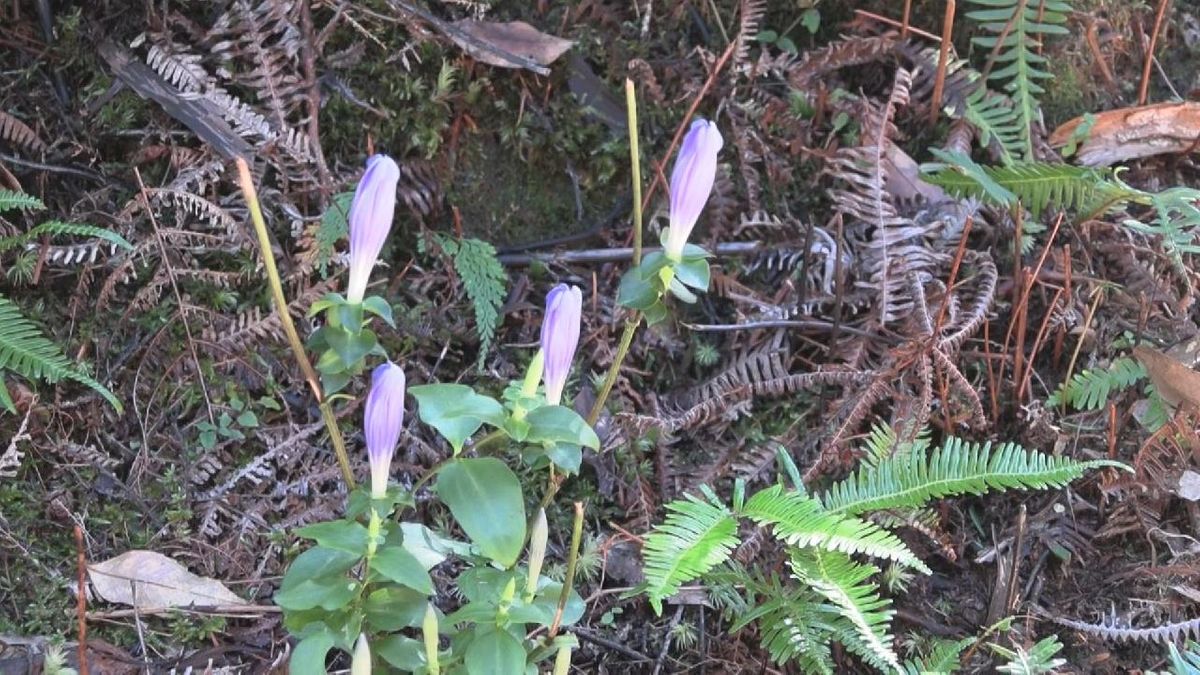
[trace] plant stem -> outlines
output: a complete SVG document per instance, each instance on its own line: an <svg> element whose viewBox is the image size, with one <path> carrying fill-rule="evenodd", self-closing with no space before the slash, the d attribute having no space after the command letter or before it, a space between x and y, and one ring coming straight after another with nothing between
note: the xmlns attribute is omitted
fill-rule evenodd
<svg viewBox="0 0 1200 675"><path fill-rule="evenodd" d="M633 82L628 77L625 81L625 88L628 120L627 124L630 135L630 153L632 177L634 241L633 266L637 266L641 264L643 225L641 180L638 124L635 87Z"/></svg>
<svg viewBox="0 0 1200 675"><path fill-rule="evenodd" d="M574 505L575 512L573 526L571 545L568 560L567 569L554 618L548 634L551 640L557 635L565 608L567 602L573 586L577 565L582 536L584 511L582 502L576 501Z"/></svg>
<svg viewBox="0 0 1200 675"><path fill-rule="evenodd" d="M600 392L587 418L588 424L594 427L615 384L621 365L628 352L637 328L640 323L642 316L640 312L636 312L627 321L619 343L617 353L607 373Z"/></svg>
<svg viewBox="0 0 1200 675"><path fill-rule="evenodd" d="M344 441L331 406L321 390L318 377L308 358L288 310L288 304L283 291L281 279L276 265L262 212L249 168L245 160L239 157L236 161L240 185L249 209L276 309L294 355L308 384L319 404L323 420L331 439L344 481L351 490L356 488Z"/></svg>
<svg viewBox="0 0 1200 675"><path fill-rule="evenodd" d="M633 215L634 237L633 266L639 266L642 258L642 235L643 223L640 163L637 118L636 95L633 82L626 78L625 85L632 170L633 192ZM627 321L619 343L617 353L607 373L599 394L587 418L588 424L594 427L615 384L621 366L627 355L637 328L641 321L642 316L641 312L635 312Z"/></svg>

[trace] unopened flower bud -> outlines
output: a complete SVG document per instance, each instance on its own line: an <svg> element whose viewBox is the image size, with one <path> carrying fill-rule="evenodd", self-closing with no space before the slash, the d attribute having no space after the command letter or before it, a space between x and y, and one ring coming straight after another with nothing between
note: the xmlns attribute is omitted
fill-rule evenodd
<svg viewBox="0 0 1200 675"><path fill-rule="evenodd" d="M555 663L553 671L553 675L567 675L571 664L572 646L563 644L565 645L560 646L555 659Z"/></svg>
<svg viewBox="0 0 1200 675"><path fill-rule="evenodd" d="M427 606L426 612L422 622L422 633L427 664L427 674L432 675L439 675L439 665L438 646L439 642L438 631L438 620L435 608L431 601Z"/></svg>
<svg viewBox="0 0 1200 675"><path fill-rule="evenodd" d="M681 259L684 247L712 191L717 167L717 156L723 145L723 139L715 124L703 119L697 119L693 123L683 142L675 161L669 184L670 201L669 216L670 225L663 251L669 259L677 261Z"/></svg>
<svg viewBox="0 0 1200 675"><path fill-rule="evenodd" d="M383 499L386 495L391 462L403 425L406 382L403 370L389 361L375 368L372 374L371 387L366 400L364 414L364 434L370 462L371 494L372 499Z"/></svg>
<svg viewBox="0 0 1200 675"><path fill-rule="evenodd" d="M541 332L541 348L544 355L544 377L546 400L549 405L557 405L562 401L562 396L579 340L582 305L581 291L578 287L559 284L551 290L546 299L546 309Z"/></svg>
<svg viewBox="0 0 1200 675"><path fill-rule="evenodd" d="M531 529L530 536L528 566L528 575L525 593L525 598L527 602L532 599L537 590L537 586L546 553L548 536L548 524L544 508L540 508Z"/></svg>
<svg viewBox="0 0 1200 675"><path fill-rule="evenodd" d="M360 634L354 650L350 671L351 675L371 675L372 671L371 656L366 636L365 634Z"/></svg>
<svg viewBox="0 0 1200 675"><path fill-rule="evenodd" d="M357 186L348 216L350 246L349 279L347 287L347 300L354 304L362 302L370 275L391 228L396 198L396 188L400 175L399 166L387 155L376 154L368 158L366 171Z"/></svg>

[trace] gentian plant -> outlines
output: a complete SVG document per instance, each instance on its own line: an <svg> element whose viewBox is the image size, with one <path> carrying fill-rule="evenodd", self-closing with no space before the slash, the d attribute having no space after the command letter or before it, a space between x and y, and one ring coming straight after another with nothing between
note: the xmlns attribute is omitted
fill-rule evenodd
<svg viewBox="0 0 1200 675"><path fill-rule="evenodd" d="M683 142L672 171L669 188L670 198L669 227L662 232L663 251L650 253L635 267L627 272L621 281L618 299L621 305L643 312L648 323L653 324L667 317L662 300L668 292L686 303L694 303L697 298L694 292L707 290L710 277L707 252L697 245L688 243L688 239L711 193L717 168L717 156L723 145L723 139L715 124L698 118L693 123Z"/></svg>
<svg viewBox="0 0 1200 675"><path fill-rule="evenodd" d="M576 502L565 576L561 583L543 575L550 531L545 510L563 478L579 471L583 448L599 450L600 442L590 423L562 403L580 338L582 292L562 283L548 291L539 344L521 381L510 383L500 401L463 384L432 383L409 387L401 364L391 362L368 325L371 314L392 325L391 308L382 297L364 297L373 266L391 227L399 168L388 156L375 155L357 188L350 215L350 272L346 295L330 294L313 304L309 316L324 312L324 325L309 339L309 349L320 354L314 371L291 323L248 168L241 162L238 169L273 289L274 301L305 376L318 399L340 461L346 456L329 397L364 372L371 356L383 357L372 373L363 408L363 437L370 470L370 484L356 488L348 460L342 462L349 493L344 518L307 525L294 533L314 543L291 561L274 600L283 610L285 627L299 640L291 659L292 674L323 673L329 651L336 649L350 654L353 675L364 675L379 667L417 673L536 673L541 662L553 660L552 673L566 675L576 639L559 631L582 618L585 604L572 585L583 529L583 504ZM709 122L697 121L682 148L671 179L672 226L664 235L665 251L647 256L622 282L622 303L647 313L660 312L666 291L690 302L708 283L706 252L685 242L711 190L721 136ZM434 429L447 444L447 457L408 489L389 483L391 460L403 436L407 395L415 402L418 421ZM415 507L415 495L429 484L468 540L449 539L408 518ZM533 471L545 470L549 481L540 508L529 519L526 495L515 472L503 461L485 453L496 445L514 449ZM438 607L432 569L452 558L457 560L455 606ZM641 315L634 311L592 416L604 402ZM640 199L635 108L631 83L627 82L635 189ZM641 203L635 205L636 258L640 261Z"/></svg>
<svg viewBox="0 0 1200 675"><path fill-rule="evenodd" d="M400 173L397 163L386 155L374 155L367 159L367 168L356 189L348 216L350 237L349 278L345 297L337 293L329 293L310 307L309 317L325 312L325 324L310 337L307 347L320 354L316 364L326 396L335 393L345 387L353 377L362 373L367 355L384 355L374 332L368 329L369 315L378 316L389 325L395 327L390 303L378 296L364 297L369 277L391 229L396 201L396 188Z"/></svg>

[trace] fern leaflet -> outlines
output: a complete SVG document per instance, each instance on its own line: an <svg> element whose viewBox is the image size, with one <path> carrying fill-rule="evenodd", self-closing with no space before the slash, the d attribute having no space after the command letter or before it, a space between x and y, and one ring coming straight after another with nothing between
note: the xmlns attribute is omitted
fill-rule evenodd
<svg viewBox="0 0 1200 675"><path fill-rule="evenodd" d="M775 536L795 547L815 547L849 554L860 553L892 560L928 573L928 569L912 551L893 534L871 523L844 515L827 513L819 501L800 492L784 490L782 486L777 485L758 492L748 500L740 513L761 525L773 525Z"/></svg>
<svg viewBox="0 0 1200 675"><path fill-rule="evenodd" d="M447 253L453 256L455 270L463 282L468 297L472 302L480 344L476 366L481 367L490 348L499 320L499 311L504 299L507 276L492 245L481 240L470 238L458 241L445 237L438 237L438 242Z"/></svg>
<svg viewBox="0 0 1200 675"><path fill-rule="evenodd" d="M24 245L45 235L68 235L92 237L101 239L126 250L132 250L133 246L122 236L108 229L89 225L66 223L52 220L40 224L23 233L8 237L0 237L0 253Z"/></svg>
<svg viewBox="0 0 1200 675"><path fill-rule="evenodd" d="M1044 67L1047 60L1036 51L1040 46L1039 37L1047 35L1065 35L1070 33L1063 25L1071 9L1069 4L1060 0L1042 0L1035 2L1024 0L968 0L973 4L987 8L968 12L966 16L980 23L983 30L992 34L973 38L972 42L995 54L995 62L999 67L990 73L988 80L1004 83L1003 88L1013 98L1015 115L1019 128L1021 159L1032 160L1034 155L1031 129L1038 116L1038 102L1036 96L1045 91L1037 81L1049 79L1051 75Z"/></svg>
<svg viewBox="0 0 1200 675"><path fill-rule="evenodd" d="M874 667L891 672L901 671L900 665L892 647L890 624L894 612L890 609L891 601L879 595L877 587L868 580L879 571L876 567L856 562L845 554L811 550L793 553L790 564L798 579L834 605L839 615L851 624L853 632L839 636L846 648Z"/></svg>
<svg viewBox="0 0 1200 675"><path fill-rule="evenodd" d="M856 473L832 487L819 498L830 513L853 515L880 510L917 507L930 500L963 494L980 495L990 490L1058 488L1083 475L1087 470L1107 466L1126 468L1123 464L1105 460L1080 462L1027 450L1016 443L1004 443L993 450L991 443L972 443L951 436L929 456L924 449L882 460L877 466L860 468Z"/></svg>
<svg viewBox="0 0 1200 675"><path fill-rule="evenodd" d="M1122 357L1113 361L1107 369L1088 370L1075 374L1070 381L1062 383L1047 401L1047 406L1055 407L1066 404L1077 410L1098 410L1105 404L1113 391L1121 391L1148 377L1145 368L1139 361L1129 357Z"/></svg>
<svg viewBox="0 0 1200 675"><path fill-rule="evenodd" d="M643 548L645 587L650 602L656 613L661 613L661 600L675 594L682 584L702 575L727 558L738 541L736 520L728 508L706 488L706 500L690 495L670 503L666 507L669 513L665 521L646 537Z"/></svg>
<svg viewBox="0 0 1200 675"><path fill-rule="evenodd" d="M22 192L0 189L0 212L16 209L35 210L42 210L46 207L37 197Z"/></svg>
<svg viewBox="0 0 1200 675"><path fill-rule="evenodd" d="M1093 168L1030 162L1004 166L980 166L964 155L934 150L934 154L946 163L921 177L925 181L941 187L953 196L979 198L1004 207L1012 207L1017 199L1037 217L1048 206L1075 210L1102 211L1117 202L1145 197L1144 193L1128 187L1116 180L1111 171Z"/></svg>
<svg viewBox="0 0 1200 675"><path fill-rule="evenodd" d="M0 295L0 373L10 371L27 378L42 380L53 383L63 379L70 379L88 386L103 396L119 413L123 410L121 404L108 389L80 370L65 357L58 346L42 335L38 327L24 317L14 303ZM0 399L0 403L11 412L16 412L6 392Z"/></svg>

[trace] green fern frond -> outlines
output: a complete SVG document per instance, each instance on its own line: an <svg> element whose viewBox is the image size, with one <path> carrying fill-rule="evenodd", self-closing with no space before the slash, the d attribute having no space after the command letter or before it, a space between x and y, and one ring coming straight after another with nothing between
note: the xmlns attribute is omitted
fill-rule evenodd
<svg viewBox="0 0 1200 675"><path fill-rule="evenodd" d="M807 589L784 588L776 582L769 593L760 593L764 599L763 603L735 619L730 631L736 632L752 623L758 623L759 643L768 653L773 662L782 665L795 660L805 673L834 673L828 630L819 626L819 619L826 611L816 600L814 594Z"/></svg>
<svg viewBox="0 0 1200 675"><path fill-rule="evenodd" d="M471 238L458 241L445 237L439 237L439 242L444 250L453 256L455 270L463 283L468 297L472 302L480 344L476 366L481 367L490 348L499 321L499 311L504 299L507 276L503 267L497 258L495 249L490 243Z"/></svg>
<svg viewBox="0 0 1200 675"><path fill-rule="evenodd" d="M64 356L58 346L43 336L37 326L25 318L11 301L0 295L0 373L10 371L27 378L53 383L63 379L70 379L88 386L102 395L118 412L122 411L122 406L115 396L101 384L80 370ZM6 392L0 399L0 404L11 412L16 412Z"/></svg>
<svg viewBox="0 0 1200 675"><path fill-rule="evenodd" d="M733 514L715 495L706 490L706 501L690 494L665 506L670 515L646 537L643 547L645 590L656 613L661 613L661 601L676 593L681 585L704 574L726 559L739 541L737 534L737 522Z"/></svg>
<svg viewBox="0 0 1200 675"><path fill-rule="evenodd" d="M1152 223L1144 223L1132 219L1126 220L1124 224L1131 229L1146 234L1160 237L1164 251L1168 254L1174 268L1182 279L1191 279L1188 265L1183 256L1189 254L1200 253L1200 246L1196 245L1198 231L1200 231L1200 207L1196 206L1200 198L1200 190L1184 187L1177 187L1157 193L1143 194L1153 209L1156 217Z"/></svg>
<svg viewBox="0 0 1200 675"><path fill-rule="evenodd" d="M31 210L43 210L45 207L41 200L36 197L22 192L0 189L0 213L10 210L16 209Z"/></svg>
<svg viewBox="0 0 1200 675"><path fill-rule="evenodd" d="M905 662L903 667L906 675L946 675L957 672L961 666L960 660L962 652L971 646L975 642L974 638L965 638L961 640L951 640L937 639L926 657L919 659L911 659Z"/></svg>
<svg viewBox="0 0 1200 675"><path fill-rule="evenodd" d="M1070 32L1063 26L1071 9L1069 4L1060 0L1041 0L1037 2L1026 0L968 0L973 4L986 8L968 12L968 17L980 23L983 30L992 34L973 38L972 42L981 47L986 53L995 52L995 68L987 79L1000 83L1013 100L1020 142L1020 159L1033 160L1034 153L1031 129L1038 116L1038 95L1045 92L1038 81L1050 79L1051 75L1045 67L1046 59L1038 53L1041 44L1039 37L1051 35L1066 35Z"/></svg>
<svg viewBox="0 0 1200 675"><path fill-rule="evenodd" d="M853 630L840 636L843 645L870 665L888 672L898 672L901 668L892 646L893 639L890 633L891 620L894 613L890 608L890 600L879 595L877 586L868 580L879 571L874 566L856 562L847 555L812 549L794 552L791 558L791 566L798 579L835 606L838 614L848 622Z"/></svg>
<svg viewBox="0 0 1200 675"><path fill-rule="evenodd" d="M46 235L55 236L79 236L97 238L103 240L127 250L132 250L133 246L122 236L108 229L89 225L67 223L52 220L40 224L23 233L8 237L0 237L0 253L23 245Z"/></svg>
<svg viewBox="0 0 1200 675"><path fill-rule="evenodd" d="M1028 650L1018 646L1016 650L1010 650L995 644L988 645L994 651L1009 660L1006 664L997 668L997 671L1011 675L1041 675L1055 672L1057 668L1066 664L1067 660L1053 657L1064 647L1057 636L1052 635L1041 640Z"/></svg>
<svg viewBox="0 0 1200 675"><path fill-rule="evenodd" d="M992 443L974 443L951 437L929 455L923 450L889 458L872 467L864 467L820 496L820 501L831 514L853 515L886 509L918 507L931 500L962 494L980 495L990 490L1058 488L1083 475L1087 470L1106 466L1127 467L1117 462L1102 460L1080 462L1027 450L1016 443L1004 443L993 450Z"/></svg>
<svg viewBox="0 0 1200 675"><path fill-rule="evenodd" d="M1185 647L1185 651L1181 653L1174 643L1170 643L1171 675L1200 675L1200 645L1195 642L1189 641Z"/></svg>
<svg viewBox="0 0 1200 675"><path fill-rule="evenodd" d="M1088 370L1075 374L1070 381L1062 383L1047 401L1047 406L1054 407L1066 404L1077 410L1097 410L1104 406L1113 391L1121 391L1148 377L1145 368L1138 360L1128 357L1121 357L1114 360L1107 369Z"/></svg>
<svg viewBox="0 0 1200 675"><path fill-rule="evenodd" d="M934 154L945 163L921 177L924 181L941 187L953 196L978 198L1005 207L1012 207L1016 198L1037 217L1048 206L1071 210L1104 209L1120 201L1143 197L1143 193L1128 187L1116 180L1110 170L1066 165L1030 162L1004 166L983 166L976 164L964 155L934 150Z"/></svg>
<svg viewBox="0 0 1200 675"><path fill-rule="evenodd" d="M978 130L982 147L992 146L999 152L1001 164L1010 165L1016 162L1015 157L1022 154L1024 141L1021 131L1022 127L1011 100L1004 96L991 91L981 82L979 87L965 99L965 119Z"/></svg>
<svg viewBox="0 0 1200 675"><path fill-rule="evenodd" d="M761 525L772 525L776 537L795 547L813 547L850 554L862 553L879 558L885 558L928 573L928 568L898 537L874 524L845 514L829 514L816 499L795 491L788 491L777 485L758 492L747 501L739 513Z"/></svg>

